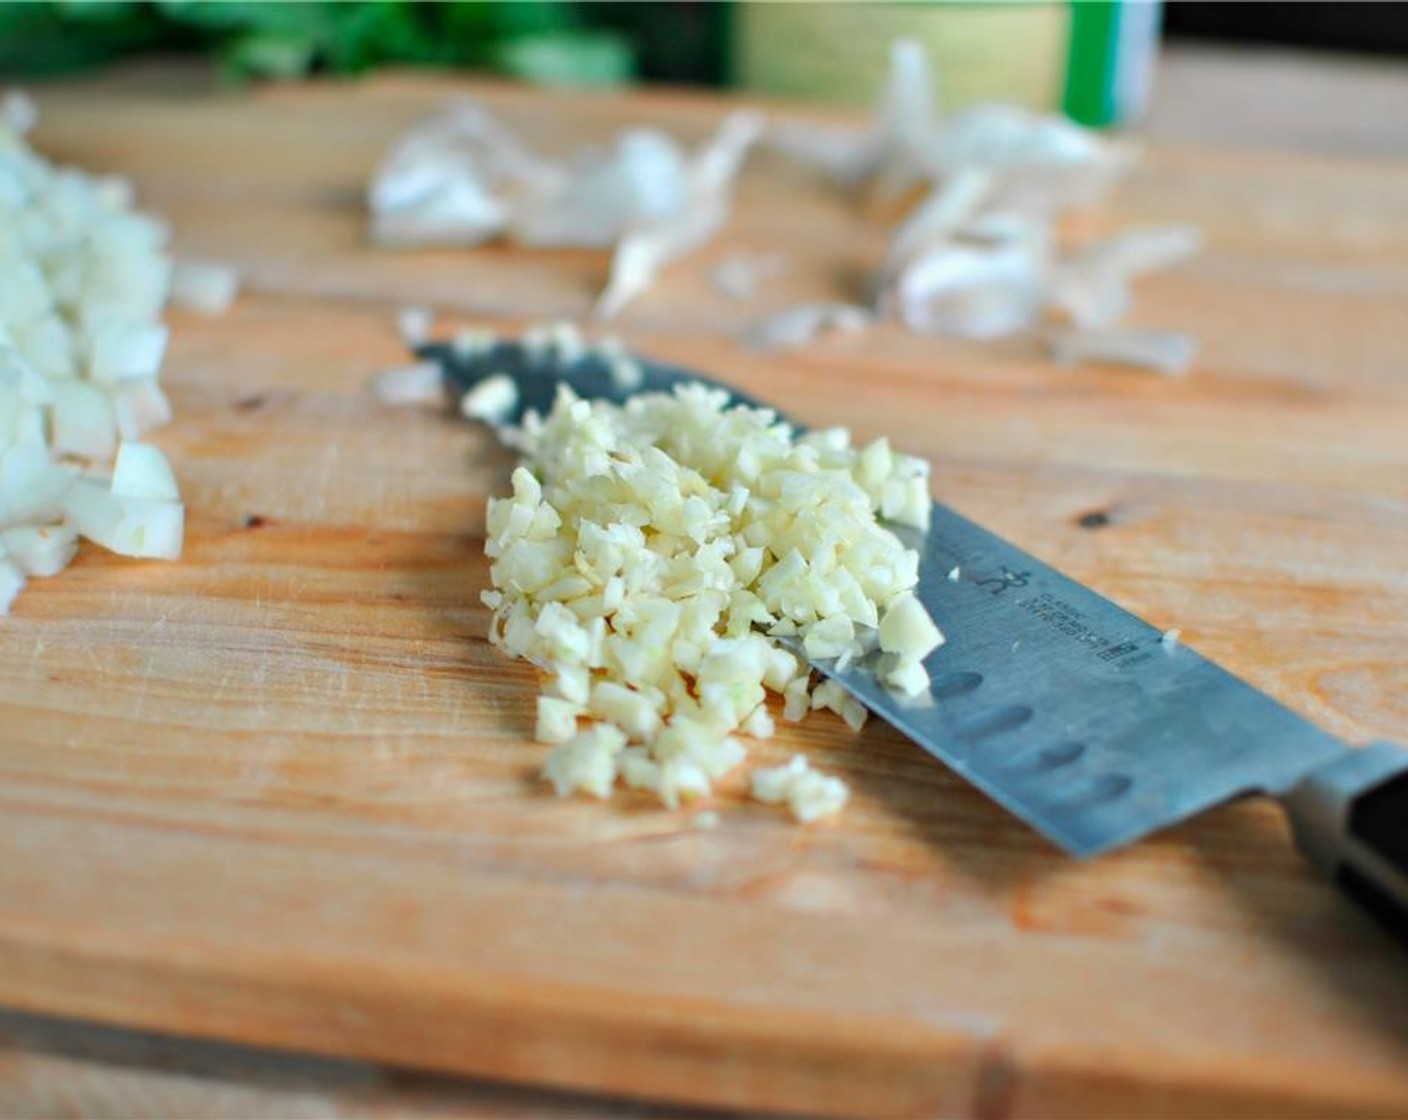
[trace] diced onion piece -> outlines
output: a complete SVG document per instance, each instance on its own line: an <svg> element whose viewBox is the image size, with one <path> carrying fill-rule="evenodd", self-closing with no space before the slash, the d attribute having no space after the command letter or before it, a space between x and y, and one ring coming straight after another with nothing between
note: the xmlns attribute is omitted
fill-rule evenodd
<svg viewBox="0 0 1408 1120"><path fill-rule="evenodd" d="M77 550L77 535L73 529L64 525L24 525L0 531L0 548L14 565L29 577L51 577L64 569L72 560Z"/></svg>
<svg viewBox="0 0 1408 1120"><path fill-rule="evenodd" d="M118 449L111 486L112 493L120 497L130 497L163 501L179 501L178 487L169 463L164 454L153 445L128 441L122 444Z"/></svg>
<svg viewBox="0 0 1408 1120"><path fill-rule="evenodd" d="M96 542L121 555L137 558L175 560L180 558L183 544L185 508L180 502L135 498L123 498L121 519L109 540Z"/></svg>
<svg viewBox="0 0 1408 1120"><path fill-rule="evenodd" d="M133 378L117 382L112 391L113 410L119 434L123 440L135 440L171 421L172 410L168 399L155 378Z"/></svg>
<svg viewBox="0 0 1408 1120"><path fill-rule="evenodd" d="M93 480L79 479L65 498L65 513L68 524L82 536L117 554L136 558L175 559L180 558L184 528L184 508L179 502L118 496Z"/></svg>
<svg viewBox="0 0 1408 1120"><path fill-rule="evenodd" d="M13 393L13 399L7 401L7 412L17 408L19 404L44 405L52 402L52 384L14 344L14 339L4 327L0 324L0 392Z"/></svg>
<svg viewBox="0 0 1408 1120"><path fill-rule="evenodd" d="M0 615L7 615L15 599L26 584L26 577L17 565L8 559L0 558Z"/></svg>
<svg viewBox="0 0 1408 1120"><path fill-rule="evenodd" d="M113 406L109 397L99 386L84 381L66 380L53 383L52 444L57 453L92 458L108 458L116 451L117 433Z"/></svg>
<svg viewBox="0 0 1408 1120"><path fill-rule="evenodd" d="M23 352L25 360L46 378L67 378L75 376L77 371L70 332L57 313L51 313L12 328L16 344Z"/></svg>
<svg viewBox="0 0 1408 1120"><path fill-rule="evenodd" d="M171 300L179 307L209 315L223 314L233 305L238 296L240 284L239 272L232 266L220 262L177 259L173 269L171 288Z"/></svg>
<svg viewBox="0 0 1408 1120"><path fill-rule="evenodd" d="M0 450L7 450L16 445L27 442L43 446L47 439L49 430L44 409L37 405L0 403L4 411L0 413Z"/></svg>
<svg viewBox="0 0 1408 1120"><path fill-rule="evenodd" d="M22 258L6 261L6 304L5 308L6 318L9 323L20 324L29 322L51 313L54 309L53 295L44 273L34 261Z"/></svg>
<svg viewBox="0 0 1408 1120"><path fill-rule="evenodd" d="M74 483L74 472L53 462L48 449L37 439L26 439L17 442L0 455L0 526L48 523L59 518L65 496Z"/></svg>
<svg viewBox="0 0 1408 1120"><path fill-rule="evenodd" d="M154 378L159 373L169 337L167 328L154 324L145 324L109 317L94 329L90 345L89 375L94 381L111 382L132 378Z"/></svg>
<svg viewBox="0 0 1408 1120"><path fill-rule="evenodd" d="M81 478L76 480L64 497L63 508L66 523L81 536L102 544L115 538L116 529L123 517L123 500L112 493L108 486L93 478Z"/></svg>

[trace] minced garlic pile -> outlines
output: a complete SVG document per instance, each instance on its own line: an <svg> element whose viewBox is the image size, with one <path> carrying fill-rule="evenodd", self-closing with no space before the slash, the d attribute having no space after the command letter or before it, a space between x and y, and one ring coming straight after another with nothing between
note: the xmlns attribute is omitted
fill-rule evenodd
<svg viewBox="0 0 1408 1120"><path fill-rule="evenodd" d="M546 419L530 413L516 439L526 460L512 475L513 496L489 502L487 546L494 590L484 592L495 644L540 666L549 676L538 705L537 739L554 745L543 771L561 795L580 790L605 799L616 783L655 791L668 806L710 794L712 784L745 758L736 732L766 739L775 729L765 701L769 691L784 697L784 719L799 720L813 707L830 707L858 727L866 713L840 686L825 681L812 691L810 668L777 639L790 639L811 658L850 659L879 650L878 670L888 687L913 695L929 687L922 661L943 638L914 594L919 559L876 519L925 528L930 510L927 463L893 452L884 439L856 451L842 429L798 435L768 410L728 405L727 393L689 384L670 394L644 394L623 405L578 399L564 387ZM802 758L753 775L754 796L786 804L803 821L836 811L847 799L844 783L811 770Z"/></svg>

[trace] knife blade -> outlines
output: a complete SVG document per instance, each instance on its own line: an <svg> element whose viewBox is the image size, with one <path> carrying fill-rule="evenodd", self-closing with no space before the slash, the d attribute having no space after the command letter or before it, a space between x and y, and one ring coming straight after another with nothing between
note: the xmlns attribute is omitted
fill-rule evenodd
<svg viewBox="0 0 1408 1120"><path fill-rule="evenodd" d="M1162 631L937 502L927 534L900 529L901 540L921 553L919 597L948 639L926 662L933 684L928 695L912 700L886 690L862 661L836 673L833 662L816 665L915 741L1073 855L1087 856L1121 846L1243 793L1286 791L1307 771L1347 749L1339 741L1185 646L1164 641Z"/></svg>
<svg viewBox="0 0 1408 1120"><path fill-rule="evenodd" d="M881 686L871 657L840 667L832 660L811 663L934 756L1073 856L1089 857L1129 843L1246 793L1265 793L1281 800L1306 855L1397 931L1408 935L1408 752L1387 743L1356 750L1098 593L936 501L927 532L895 527L895 533L921 556L917 594L948 640L925 660L932 687L917 699L898 695ZM631 384L613 372L612 360L595 352L561 361L542 346L502 341L466 352L445 341L416 346L418 357L439 363L450 391L463 393L488 376L505 373L518 387L518 400L502 424L517 423L528 410L546 411L564 381L581 396L622 401L635 394L697 381L726 390L735 403L766 407L724 383L691 371L638 359L639 380Z"/></svg>

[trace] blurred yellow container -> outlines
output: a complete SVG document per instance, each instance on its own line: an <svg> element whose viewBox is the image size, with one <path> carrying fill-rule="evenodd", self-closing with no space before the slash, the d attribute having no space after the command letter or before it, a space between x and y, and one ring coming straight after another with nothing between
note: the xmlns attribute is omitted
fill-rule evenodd
<svg viewBox="0 0 1408 1120"><path fill-rule="evenodd" d="M1062 111L1091 126L1125 122L1138 117L1146 100L1159 29L1161 6L1156 0L1058 0L1024 3L995 0L914 0L910 2L769 2L745 0L732 6L730 72L735 85L761 93L843 105L870 105L888 68L888 47L898 37L923 43L935 66L940 104L947 110L978 101L1004 101L1040 111Z"/></svg>
<svg viewBox="0 0 1408 1120"><path fill-rule="evenodd" d="M765 93L847 105L869 105L888 66L888 47L896 38L911 38L923 43L936 67L941 102L948 107L984 100L1003 100L1046 111L1060 106L1063 94L1071 15L1069 4L823 3L749 2L738 4L734 16L734 78L744 88Z"/></svg>

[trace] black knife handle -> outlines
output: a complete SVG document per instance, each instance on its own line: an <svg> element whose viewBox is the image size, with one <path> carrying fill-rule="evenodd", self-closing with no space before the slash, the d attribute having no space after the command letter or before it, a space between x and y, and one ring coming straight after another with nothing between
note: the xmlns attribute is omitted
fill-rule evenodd
<svg viewBox="0 0 1408 1120"><path fill-rule="evenodd" d="M1386 742L1350 751L1311 771L1282 800L1299 844L1306 856L1399 938L1408 943L1408 750Z"/></svg>

